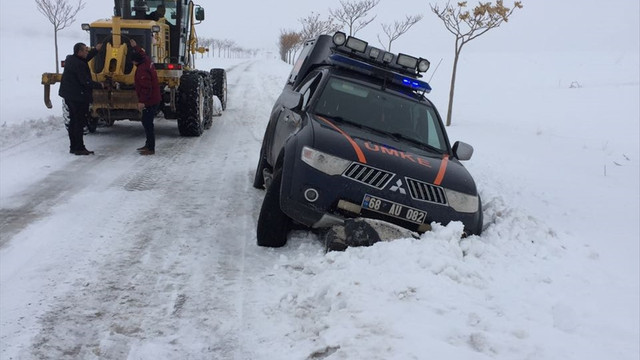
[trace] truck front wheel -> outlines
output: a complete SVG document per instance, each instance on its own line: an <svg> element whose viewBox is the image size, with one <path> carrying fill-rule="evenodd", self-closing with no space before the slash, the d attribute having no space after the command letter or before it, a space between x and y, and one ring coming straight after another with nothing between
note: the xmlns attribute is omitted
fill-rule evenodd
<svg viewBox="0 0 640 360"><path fill-rule="evenodd" d="M282 179L282 170L278 170L274 175L272 182L268 187L264 198L257 224L257 245L267 247L281 247L285 245L287 241L287 235L291 227L291 219L280 209L280 190Z"/></svg>
<svg viewBox="0 0 640 360"><path fill-rule="evenodd" d="M196 72L188 72L181 76L178 92L177 110L178 114L177 120L179 132L181 136L199 136L203 133L203 129L205 112L205 94L204 81L202 76Z"/></svg>

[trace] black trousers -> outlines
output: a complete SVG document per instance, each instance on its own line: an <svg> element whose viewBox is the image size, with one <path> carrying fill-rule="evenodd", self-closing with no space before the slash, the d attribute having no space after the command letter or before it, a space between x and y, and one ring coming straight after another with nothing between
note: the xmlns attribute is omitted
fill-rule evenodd
<svg viewBox="0 0 640 360"><path fill-rule="evenodd" d="M84 132L84 128L87 123L87 119L90 105L88 102L80 102L65 100L67 106L69 111L69 116L70 120L68 130L70 145L70 151L73 152L86 149L83 140Z"/></svg>
<svg viewBox="0 0 640 360"><path fill-rule="evenodd" d="M149 106L144 108L142 112L142 117L141 121L145 131L146 139L145 146L147 149L155 151L155 143L154 120L155 116L159 108L159 105L155 105L153 106Z"/></svg>

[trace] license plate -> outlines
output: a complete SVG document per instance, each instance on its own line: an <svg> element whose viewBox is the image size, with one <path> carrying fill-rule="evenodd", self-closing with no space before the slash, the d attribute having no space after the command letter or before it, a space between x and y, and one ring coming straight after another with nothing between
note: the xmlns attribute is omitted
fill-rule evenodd
<svg viewBox="0 0 640 360"><path fill-rule="evenodd" d="M421 224L425 223L427 212L413 208L377 197L366 194L362 202L362 208L365 209L409 221L417 224Z"/></svg>

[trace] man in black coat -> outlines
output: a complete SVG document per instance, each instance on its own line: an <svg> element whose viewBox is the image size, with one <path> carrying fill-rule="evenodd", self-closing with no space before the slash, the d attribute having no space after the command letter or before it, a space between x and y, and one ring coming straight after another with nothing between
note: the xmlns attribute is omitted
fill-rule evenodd
<svg viewBox="0 0 640 360"><path fill-rule="evenodd" d="M89 105L93 101L92 92L94 88L104 88L103 84L92 80L91 73L87 62L92 59L101 48L102 44L98 44L95 49L90 49L83 43L78 43L74 45L74 54L66 57L59 93L64 100L68 108L70 121L68 128L70 143L70 153L77 155L89 155L95 153L86 149L83 139L84 132L83 131L89 115Z"/></svg>

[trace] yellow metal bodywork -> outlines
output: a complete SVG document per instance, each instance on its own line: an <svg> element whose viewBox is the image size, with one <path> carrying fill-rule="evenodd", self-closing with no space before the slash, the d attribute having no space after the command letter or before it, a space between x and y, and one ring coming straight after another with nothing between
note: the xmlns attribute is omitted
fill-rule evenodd
<svg viewBox="0 0 640 360"><path fill-rule="evenodd" d="M149 30L156 26L160 27L160 32L152 32L152 40L151 51L148 55L154 63L169 63L170 45L170 26L162 19L155 21L151 20L123 19L119 16L114 16L110 19L99 20L91 23L91 28L106 28L111 29L111 41L103 44L105 54L104 65L101 69L97 69L96 56L88 62L94 81L108 84L107 89L94 89L93 94L93 102L91 108L91 117L103 117L112 110L131 110L134 115L131 119L138 120L141 114L137 109L138 100L136 93L132 90L134 85L135 64L127 74L126 69L126 59L128 48L128 40L122 29L140 29ZM190 2L188 10L191 18L188 36L186 43L187 51L187 63L182 65L182 70L157 70L161 90L170 95L170 109L175 112L175 96L183 71L194 68L195 53L206 53L206 48L197 46L197 39L194 24L194 4ZM63 74L55 73L45 73L41 76L44 87L44 101L47 108L52 108L50 97L50 86L61 81ZM117 82L119 87L114 86Z"/></svg>

